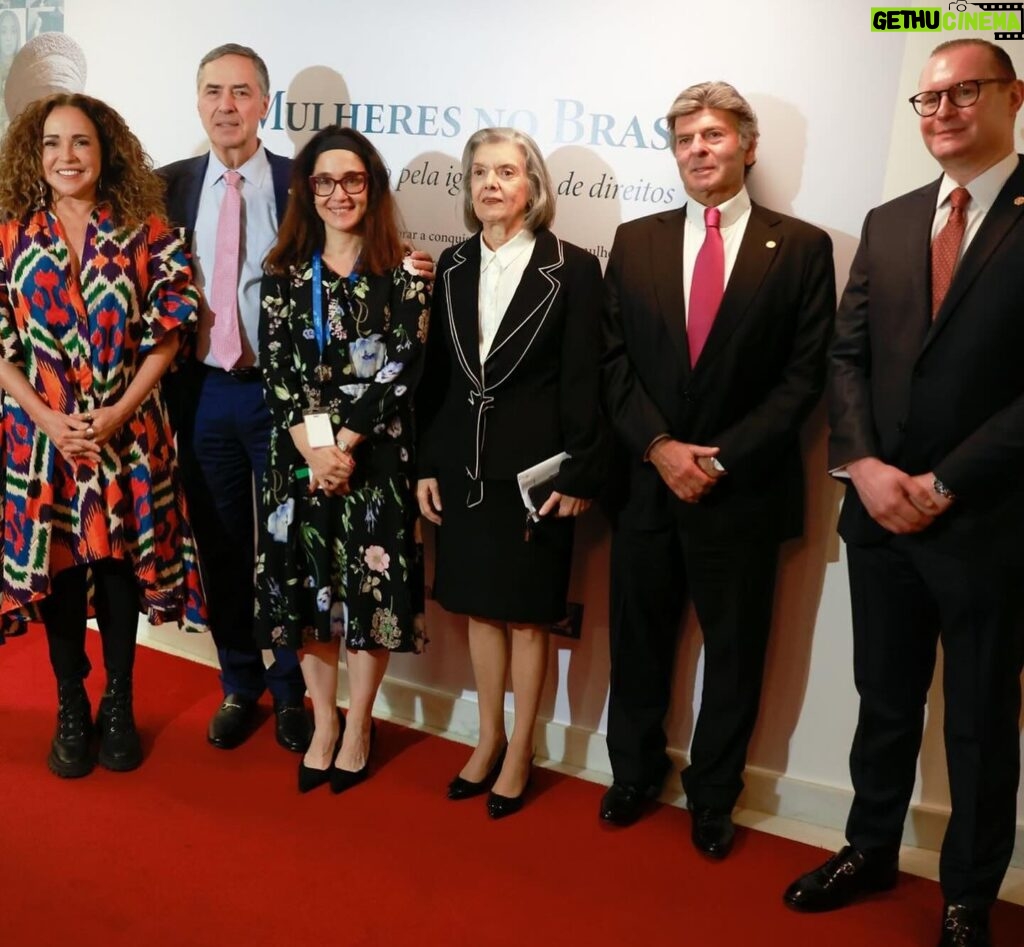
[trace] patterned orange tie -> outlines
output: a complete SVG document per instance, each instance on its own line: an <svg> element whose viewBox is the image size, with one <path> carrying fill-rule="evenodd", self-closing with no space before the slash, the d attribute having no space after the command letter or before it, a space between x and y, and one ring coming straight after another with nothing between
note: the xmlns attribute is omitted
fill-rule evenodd
<svg viewBox="0 0 1024 947"><path fill-rule="evenodd" d="M951 207L947 221L933 241L931 249L932 267L932 320L936 316L949 288L957 261L966 226L966 209L971 199L969 191L962 187L956 187L949 196Z"/></svg>

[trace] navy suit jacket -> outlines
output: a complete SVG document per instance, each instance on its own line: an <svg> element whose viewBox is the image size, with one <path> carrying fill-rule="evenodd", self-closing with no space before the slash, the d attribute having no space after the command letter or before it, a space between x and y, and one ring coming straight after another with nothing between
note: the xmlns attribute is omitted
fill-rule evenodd
<svg viewBox="0 0 1024 947"><path fill-rule="evenodd" d="M168 218L173 225L186 227L191 239L197 218L203 182L209 161L209 153L181 160L159 168L157 172L166 180L166 205ZM280 225L287 204L293 160L278 156L265 149L272 173L278 225Z"/></svg>

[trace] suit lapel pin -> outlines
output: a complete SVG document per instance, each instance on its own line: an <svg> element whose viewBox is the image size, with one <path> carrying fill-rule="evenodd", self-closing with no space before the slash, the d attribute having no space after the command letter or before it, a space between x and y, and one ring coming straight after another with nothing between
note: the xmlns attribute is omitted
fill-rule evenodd
<svg viewBox="0 0 1024 947"><path fill-rule="evenodd" d="M1014 198L1014 205L1018 207L1024 205L1024 196L1018 196Z"/></svg>
<svg viewBox="0 0 1024 947"><path fill-rule="evenodd" d="M770 249L774 249L777 245L776 241L770 240L765 243L766 248Z"/></svg>

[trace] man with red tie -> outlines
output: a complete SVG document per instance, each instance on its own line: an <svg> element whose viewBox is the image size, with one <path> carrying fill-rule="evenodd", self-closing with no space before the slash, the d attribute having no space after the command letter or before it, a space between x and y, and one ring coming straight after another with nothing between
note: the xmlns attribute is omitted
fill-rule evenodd
<svg viewBox="0 0 1024 947"><path fill-rule="evenodd" d="M825 351L834 314L835 286L830 237L818 228L752 203L744 185L759 141L756 117L748 102L726 82L693 85L678 96L667 116L675 156L687 196L686 206L623 224L617 232L608 264L604 375L607 408L628 465L628 489L616 518L611 557L611 681L607 741L615 781L603 798L599 817L612 825L632 824L659 790L669 764L663 722L670 701L675 651L683 605L691 599L703 633L705 666L701 707L682 780L693 817L692 840L699 851L715 859L727 856L734 840L731 812L740 793L747 749L756 719L781 541L801 534L804 500L799 428L819 398L824 380Z"/></svg>
<svg viewBox="0 0 1024 947"><path fill-rule="evenodd" d="M944 171L940 179L869 212L839 311L830 356L830 469L849 483L838 528L847 545L854 637L854 674L861 702L850 762L855 795L847 824L847 847L790 886L784 900L796 910L827 911L896 884L901 835L915 781L927 697L940 638L944 649L945 738L952 810L939 864L946 905L939 947L983 947L991 943L987 920L1014 848L1019 760L1020 677L1024 656L1024 373L1024 163L1014 150L1014 128L1024 89L1005 50L983 40L963 39L940 44L925 65L913 103L925 145Z"/></svg>

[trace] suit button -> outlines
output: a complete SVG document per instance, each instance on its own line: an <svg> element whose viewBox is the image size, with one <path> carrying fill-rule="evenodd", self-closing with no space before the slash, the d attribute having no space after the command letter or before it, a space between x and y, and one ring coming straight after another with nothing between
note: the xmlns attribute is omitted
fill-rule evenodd
<svg viewBox="0 0 1024 947"><path fill-rule="evenodd" d="M900 421L896 423L897 432L902 435L906 433L907 427L906 423L904 421Z"/></svg>
<svg viewBox="0 0 1024 947"><path fill-rule="evenodd" d="M682 397L685 403L692 403L693 399L692 395L689 389L682 391Z"/></svg>

